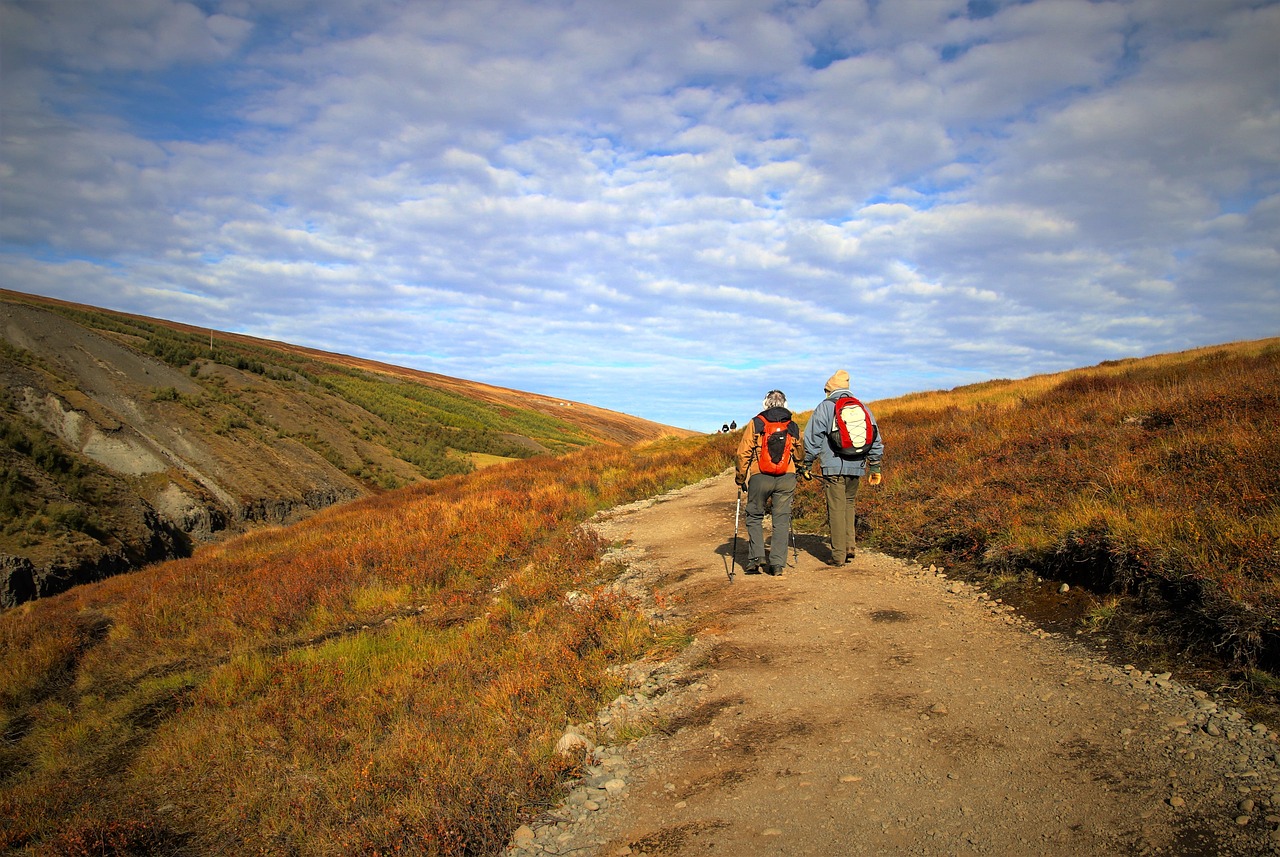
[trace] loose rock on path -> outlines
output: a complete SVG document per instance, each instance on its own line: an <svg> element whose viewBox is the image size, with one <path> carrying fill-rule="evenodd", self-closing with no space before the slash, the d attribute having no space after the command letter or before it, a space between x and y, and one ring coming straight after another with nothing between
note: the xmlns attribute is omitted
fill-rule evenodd
<svg viewBox="0 0 1280 857"><path fill-rule="evenodd" d="M625 565L616 585L645 600L659 629L693 623L694 642L668 661L644 661L624 668L629 689L590 722L567 729L562 749L586 757L584 772L562 805L516 830L507 855L876 855L1250 855L1280 853L1280 748L1276 734L1167 674L1154 675L1108 661L1069 638L1040 631L979 590L931 569L860 550L851 565L827 568L820 539L801 536L797 561L782 577L727 575L734 514L734 486L728 474L599 516L592 526L617 546L612 557Z"/></svg>

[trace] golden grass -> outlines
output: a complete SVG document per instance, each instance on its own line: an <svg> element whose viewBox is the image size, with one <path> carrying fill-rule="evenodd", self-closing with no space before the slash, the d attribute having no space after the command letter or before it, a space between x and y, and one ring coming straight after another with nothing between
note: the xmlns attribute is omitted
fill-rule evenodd
<svg viewBox="0 0 1280 857"><path fill-rule="evenodd" d="M990 575L1030 573L1089 587L1097 593L1130 593L1160 600L1178 613L1185 632L1241 664L1280 667L1280 351L1280 340L1264 340L1135 360L1018 381L1002 381L872 403L887 444L884 488L860 493L861 537L894 554L961 566ZM797 502L802 523L820 526L823 500L807 485Z"/></svg>
<svg viewBox="0 0 1280 857"><path fill-rule="evenodd" d="M609 593L598 542L579 526L591 513L712 475L732 460L728 439L663 442L632 450L605 446L559 459L542 458L422 485L328 510L296 526L255 533L196 555L28 604L0 616L0 706L6 738L0 760L0 841L7 850L56 854L262 853L267 854L492 853L526 814L549 799L564 766L550 754L564 724L585 719L619 690L606 667L641 656L656 638L638 606Z"/></svg>
<svg viewBox="0 0 1280 857"><path fill-rule="evenodd" d="M475 469L483 469L497 464L501 464L516 461L517 459L485 453L470 453L467 457Z"/></svg>
<svg viewBox="0 0 1280 857"><path fill-rule="evenodd" d="M684 643L683 628L655 633L636 606L608 593L599 544L578 526L593 512L710 476L730 464L735 434L503 464L333 508L293 527L258 532L198 554L25 605L0 616L0 729L0 845L13 852L39 854L261 853L266 854L467 854L496 852L519 820L551 798L563 769L551 750L565 723L585 719L618 690L606 667ZM885 485L860 494L862 539L898 555L940 559L1012 581L1041 575L1087 586L1102 596L1087 624L1110 629L1124 593L1142 592L1175 606L1181 624L1251 669L1275 663L1280 622L1280 342L1268 341L1130 361L1018 382L996 382L873 404L886 438ZM800 523L822 520L821 498L804 482L794 510Z"/></svg>
<svg viewBox="0 0 1280 857"><path fill-rule="evenodd" d="M1014 407L1033 397L1042 395L1066 381L1087 374L1091 377L1122 377L1136 370L1177 370L1199 361L1211 361L1227 357L1253 358L1277 347L1280 340L1264 339L1208 347L1147 357L1108 361L1093 367L1039 375L1017 380L999 379L971 384L945 391L929 391L912 393L891 399L874 402L874 409L877 419L914 411L956 407L966 409L988 406L1000 408Z"/></svg>

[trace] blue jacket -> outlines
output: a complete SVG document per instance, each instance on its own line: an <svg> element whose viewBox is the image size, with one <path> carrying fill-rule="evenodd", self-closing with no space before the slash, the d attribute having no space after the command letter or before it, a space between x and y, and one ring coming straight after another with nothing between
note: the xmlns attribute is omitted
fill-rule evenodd
<svg viewBox="0 0 1280 857"><path fill-rule="evenodd" d="M865 459L849 459L840 457L828 434L833 430L834 401L843 396L853 396L849 389L835 390L814 409L804 432L805 465L810 466L816 459L820 465L822 475L846 475L861 476L868 472L880 472L883 453L883 445L877 425L877 437ZM871 423L876 424L874 414Z"/></svg>

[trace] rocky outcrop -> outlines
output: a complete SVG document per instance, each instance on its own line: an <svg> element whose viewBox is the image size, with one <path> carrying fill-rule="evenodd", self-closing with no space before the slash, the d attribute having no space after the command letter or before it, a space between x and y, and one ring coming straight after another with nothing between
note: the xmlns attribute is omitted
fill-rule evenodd
<svg viewBox="0 0 1280 857"><path fill-rule="evenodd" d="M26 601L58 594L80 584L91 582L127 571L133 566L119 553L107 553L95 558L73 559L59 559L42 566L35 566L29 559L22 557L0 557L0 571L5 572L5 577L0 580L0 606L11 607ZM16 562L18 567L11 572L7 567L10 562Z"/></svg>
<svg viewBox="0 0 1280 857"><path fill-rule="evenodd" d="M39 523L0 546L0 607L10 607L158 561L189 556L196 546L259 524L288 524L330 505L363 496L369 489L309 447L279 435L314 430L321 419L287 398L255 376L223 366L213 384L201 385L192 376L47 309L0 302L0 401L1 415L31 437L43 432L50 446L91 476L94 489L75 491L26 455L0 449L3 462L28 498L27 514L33 522L50 517L40 509L56 509L79 519L78 528L61 530ZM294 411L304 427L245 419L251 400L264 410ZM329 426L330 448L341 448L346 425Z"/></svg>
<svg viewBox="0 0 1280 857"><path fill-rule="evenodd" d="M294 522L310 513L338 503L354 499L358 496L355 491L324 488L303 492L302 496L297 498L285 498L281 497L261 498L243 504L240 511L240 519L246 522L257 523L282 524Z"/></svg>
<svg viewBox="0 0 1280 857"><path fill-rule="evenodd" d="M28 601L61 593L75 586L104 579L151 563L190 555L192 543L185 533L151 509L143 507L140 512L129 516L132 526L99 544L85 539L60 551L46 551L43 560L26 556L0 555L0 607L9 608Z"/></svg>
<svg viewBox="0 0 1280 857"><path fill-rule="evenodd" d="M58 594L75 586L129 571L150 563L189 556L194 547L228 531L238 531L250 524L286 524L299 520L316 511L357 497L354 491L329 488L312 490L294 498L259 498L244 503L232 511L210 503L201 503L171 483L160 493L169 501L164 512L145 506L133 517L137 524L127 533L116 533L124 538L114 548L103 544L72 547L49 559L38 561L26 556L0 554L0 608L10 608L31 600Z"/></svg>
<svg viewBox="0 0 1280 857"><path fill-rule="evenodd" d="M0 607L11 607L38 597L37 574L35 566L28 557L0 555Z"/></svg>

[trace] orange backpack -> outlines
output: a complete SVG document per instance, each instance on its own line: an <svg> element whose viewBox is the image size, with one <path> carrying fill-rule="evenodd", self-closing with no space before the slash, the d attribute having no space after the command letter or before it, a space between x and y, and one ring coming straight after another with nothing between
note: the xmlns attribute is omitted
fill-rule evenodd
<svg viewBox="0 0 1280 857"><path fill-rule="evenodd" d="M794 443L799 437L798 426L789 418L783 421L775 422L769 421L761 414L755 417L755 428L760 438L758 462L761 473L772 475L780 475L787 472Z"/></svg>

